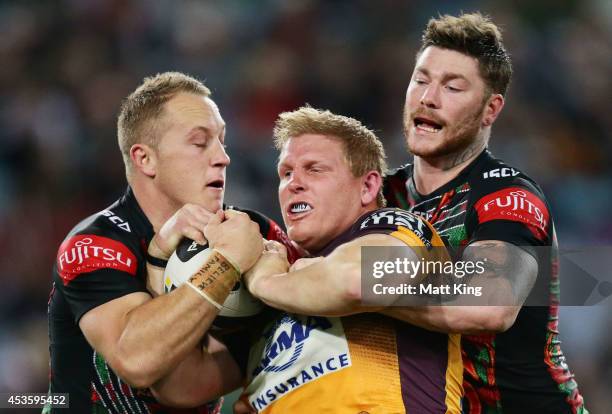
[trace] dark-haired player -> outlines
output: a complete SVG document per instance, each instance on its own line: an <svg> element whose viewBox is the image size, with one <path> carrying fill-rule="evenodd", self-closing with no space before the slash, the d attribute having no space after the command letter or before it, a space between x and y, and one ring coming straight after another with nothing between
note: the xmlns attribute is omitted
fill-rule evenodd
<svg viewBox="0 0 612 414"><path fill-rule="evenodd" d="M463 410L469 414L491 413L588 413L560 347L558 328L559 288L555 258L556 242L552 216L544 195L536 183L521 171L494 158L487 149L492 125L502 110L512 71L510 59L503 45L500 32L495 24L478 13L444 17L430 20L424 32L414 71L407 90L404 114L404 130L409 150L414 156L414 163L401 168L385 179L385 196L389 204L418 214L430 221L448 246L463 250L463 259L477 260L487 258L497 267L489 276L501 280L505 278L531 288L528 302L538 306L435 307L404 311L398 317L429 329L474 334L462 336L465 396ZM485 255L492 247L495 257Z"/></svg>

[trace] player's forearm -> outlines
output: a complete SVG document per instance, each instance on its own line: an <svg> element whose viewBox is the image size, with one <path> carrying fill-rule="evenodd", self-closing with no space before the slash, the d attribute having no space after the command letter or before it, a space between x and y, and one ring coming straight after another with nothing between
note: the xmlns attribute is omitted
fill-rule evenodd
<svg viewBox="0 0 612 414"><path fill-rule="evenodd" d="M290 312L321 316L343 316L365 312L376 312L386 305L382 302L379 307L364 306L362 302L361 279L361 247L366 246L405 246L396 239L387 235L368 235L357 239L338 247L333 253L312 264L296 270L281 274L260 274L252 279L254 283L249 288L252 293L270 306Z"/></svg>
<svg viewBox="0 0 612 414"><path fill-rule="evenodd" d="M118 370L126 373L133 385L148 386L169 372L171 368L177 365L199 342L217 314L217 309L191 288L185 285L166 295L160 296L130 311L126 316L125 326L116 346L116 363L122 365Z"/></svg>
<svg viewBox="0 0 612 414"><path fill-rule="evenodd" d="M156 297L164 293L163 289L164 285L163 277L165 269L160 267L155 266L147 263L147 283L146 285L147 289L152 296Z"/></svg>
<svg viewBox="0 0 612 414"><path fill-rule="evenodd" d="M444 314L444 322L448 328L449 332L468 334L497 333L503 332L510 328L514 322L521 306L443 306L442 310Z"/></svg>
<svg viewBox="0 0 612 414"><path fill-rule="evenodd" d="M484 240L472 243L465 250L461 260L467 262L484 264L484 271L470 278L467 282L482 289L482 295L479 299L478 306L474 306L474 299L458 296L453 301L440 306L406 307L391 307L385 310L384 314L433 331L473 334L503 332L512 326L525 299L529 293L536 279L538 266L537 261L527 252L512 244L495 240Z"/></svg>
<svg viewBox="0 0 612 414"><path fill-rule="evenodd" d="M390 307L385 309L380 313L428 330L447 333L453 332L445 317L444 313L440 307L428 306L421 307Z"/></svg>
<svg viewBox="0 0 612 414"><path fill-rule="evenodd" d="M361 293L358 266L350 262L333 261L326 259L305 268L285 274L263 275L255 279L249 288L253 294L269 306L289 312L320 316L341 316L361 311Z"/></svg>
<svg viewBox="0 0 612 414"><path fill-rule="evenodd" d="M165 405L180 408L187 408L199 406L230 392L241 385L242 378L239 368L225 347L216 351L199 348L194 349L169 373L154 384L151 390L156 399Z"/></svg>
<svg viewBox="0 0 612 414"><path fill-rule="evenodd" d="M381 312L386 315L432 331L448 333L477 334L502 332L508 329L513 323L520 308L508 306L424 306L420 307L390 307Z"/></svg>

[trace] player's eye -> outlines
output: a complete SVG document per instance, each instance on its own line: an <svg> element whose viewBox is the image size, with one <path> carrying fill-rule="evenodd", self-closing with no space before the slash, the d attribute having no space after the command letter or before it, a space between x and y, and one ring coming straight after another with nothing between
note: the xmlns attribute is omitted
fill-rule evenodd
<svg viewBox="0 0 612 414"><path fill-rule="evenodd" d="M198 139L193 141L193 145L194 145L199 148L206 148L209 144L209 139L205 139L202 137L201 137Z"/></svg>

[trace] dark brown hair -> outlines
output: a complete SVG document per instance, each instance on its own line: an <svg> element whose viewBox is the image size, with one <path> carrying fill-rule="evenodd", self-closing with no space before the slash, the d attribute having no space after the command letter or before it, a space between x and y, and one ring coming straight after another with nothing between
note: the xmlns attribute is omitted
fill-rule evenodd
<svg viewBox="0 0 612 414"><path fill-rule="evenodd" d="M490 93L506 94L512 74L511 60L502 42L502 36L500 30L488 17L477 12L468 14L462 14L458 17L447 15L441 16L436 19L430 19L422 37L422 44L417 56L421 54L427 47L433 46L456 51L478 59L479 64L479 71Z"/></svg>

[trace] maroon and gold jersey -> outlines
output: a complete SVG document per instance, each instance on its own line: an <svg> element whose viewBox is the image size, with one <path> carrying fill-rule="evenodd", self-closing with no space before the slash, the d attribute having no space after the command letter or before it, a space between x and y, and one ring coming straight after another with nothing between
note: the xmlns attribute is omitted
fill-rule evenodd
<svg viewBox="0 0 612 414"><path fill-rule="evenodd" d="M534 298L549 298L548 306L522 306L514 324L508 331L494 335L463 335L462 340L465 397L463 403L463 412L471 414L554 413L583 414L587 412L573 376L562 353L558 336L558 315L559 289L556 240L550 209L541 190L534 181L521 172L494 158L486 149L454 179L428 195L419 194L414 184L412 164L401 168L385 178L385 197L390 205L418 214L430 222L450 249L458 251L473 242L481 240L499 240L517 245L532 254L538 262L538 276L527 303Z"/></svg>
<svg viewBox="0 0 612 414"><path fill-rule="evenodd" d="M341 317L318 317L292 314L277 311L252 346L246 375L248 382L243 399L247 399L259 413L335 413L339 414L446 413L460 414L462 367L460 351L460 336L430 332L379 314L370 313ZM417 216L397 209L380 209L361 216L354 225L320 252L319 256L327 255L340 245L362 236L375 233L388 234L411 246L444 246L434 229Z"/></svg>

